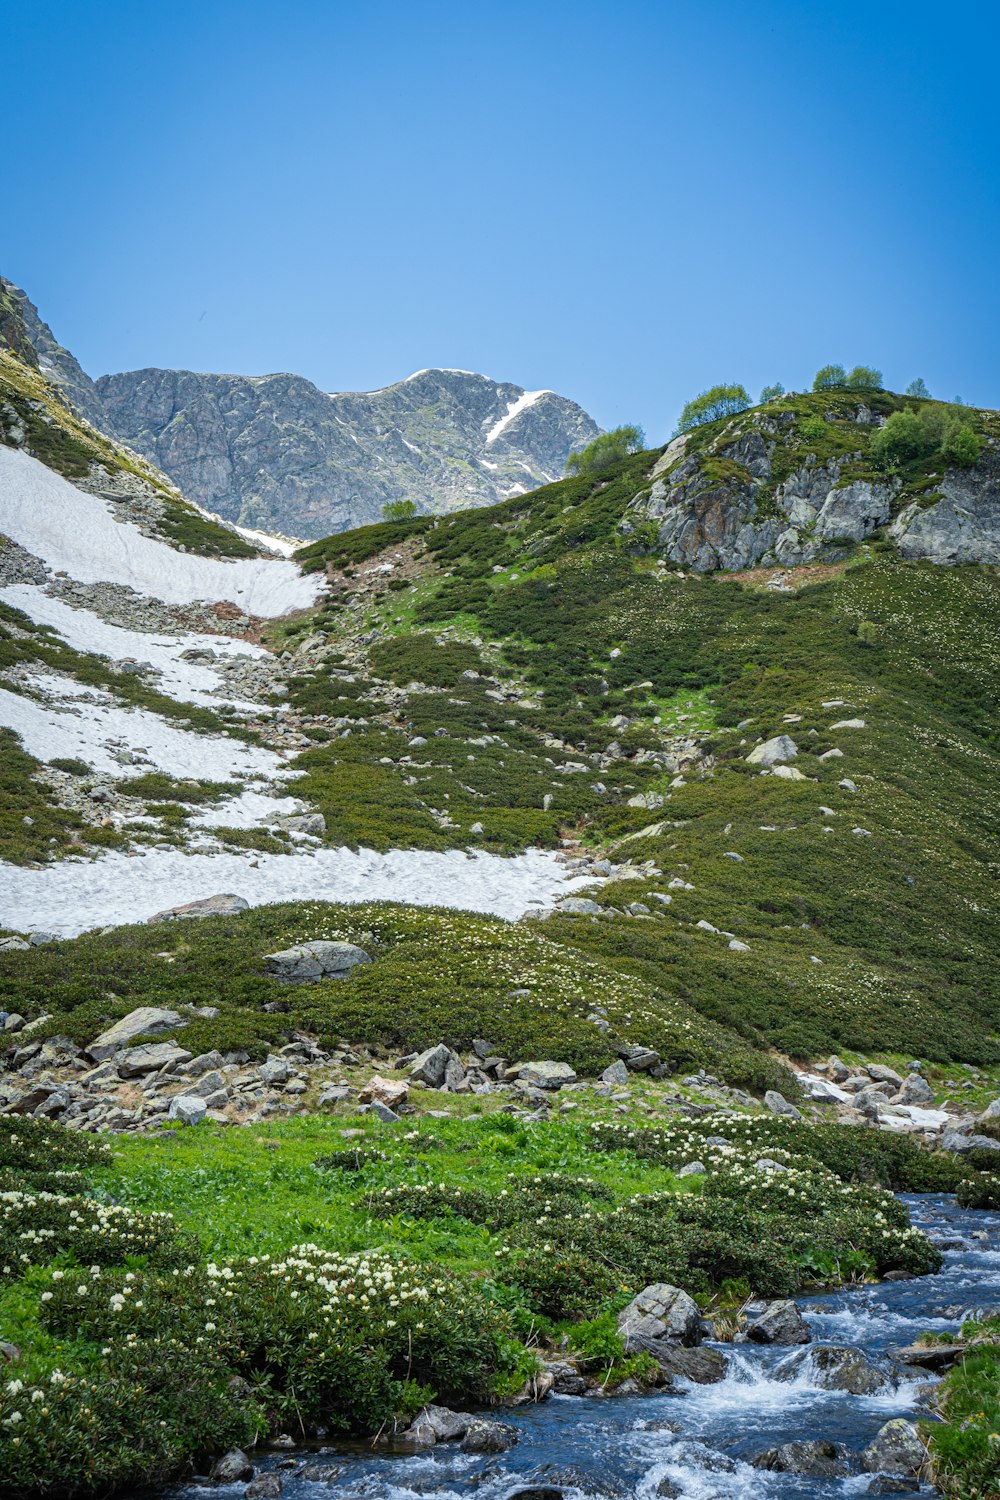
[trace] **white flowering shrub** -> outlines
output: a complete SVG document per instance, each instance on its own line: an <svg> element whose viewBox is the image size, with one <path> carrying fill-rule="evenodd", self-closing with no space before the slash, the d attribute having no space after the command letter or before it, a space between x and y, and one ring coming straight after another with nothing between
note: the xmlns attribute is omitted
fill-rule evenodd
<svg viewBox="0 0 1000 1500"><path fill-rule="evenodd" d="M22 1116L6 1116L0 1123L0 1190L31 1187L57 1193L78 1192L85 1186L88 1169L108 1163L112 1155L107 1143L92 1136L69 1131L54 1122Z"/></svg>
<svg viewBox="0 0 1000 1500"><path fill-rule="evenodd" d="M194 1243L179 1230L170 1214L141 1212L118 1205L106 1204L80 1197L15 1189L0 1193L0 1280L19 1277L28 1266L46 1264L63 1255L83 1263L107 1266L121 1265L128 1257L144 1256L151 1265L179 1265L192 1258Z"/></svg>

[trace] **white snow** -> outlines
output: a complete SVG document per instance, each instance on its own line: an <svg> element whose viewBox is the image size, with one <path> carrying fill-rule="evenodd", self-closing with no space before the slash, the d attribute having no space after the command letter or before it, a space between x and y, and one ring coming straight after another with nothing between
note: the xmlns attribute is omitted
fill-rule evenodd
<svg viewBox="0 0 1000 1500"><path fill-rule="evenodd" d="M250 828L273 825L277 817L304 812L306 808L300 799L292 797L278 797L267 793L260 783L190 818L191 825L205 827Z"/></svg>
<svg viewBox="0 0 1000 1500"><path fill-rule="evenodd" d="M281 855L183 852L173 848L160 848L127 854L115 851L92 861L66 859L38 870L0 864L0 924L16 931L45 930L67 937L97 927L143 921L156 911L222 892L235 892L254 905L311 899L350 903L384 900L420 905L443 905L515 920L532 901L550 905L553 897L594 882L583 877L568 877L552 853L536 850L511 858L478 853L396 850L382 855L369 850L325 849Z"/></svg>
<svg viewBox="0 0 1000 1500"><path fill-rule="evenodd" d="M541 396L552 393L543 389L535 391L524 391L521 396L509 403L506 414L493 425L485 439L485 443L488 447L521 412L531 407Z"/></svg>
<svg viewBox="0 0 1000 1500"><path fill-rule="evenodd" d="M98 772L119 777L139 776L154 767L176 778L190 778L218 781L288 775L291 769L275 752L223 735L200 734L172 724L147 709L118 707L108 696L58 674L38 673L31 678L32 686L63 702L42 702L0 687L0 725L17 733L26 751L37 759L80 758ZM130 750L140 763L122 765L115 757L114 750Z"/></svg>
<svg viewBox="0 0 1000 1500"><path fill-rule="evenodd" d="M233 529L246 540L262 546L289 558L299 547L306 545L302 539L292 538L270 534L253 529L233 524ZM219 519L216 515L212 519Z"/></svg>
<svg viewBox="0 0 1000 1500"><path fill-rule="evenodd" d="M18 450L0 446L0 533L13 539L52 568L84 583L109 582L124 585L168 603L185 604L200 600L232 602L253 615L275 616L312 605L322 588L320 577L304 575L293 563L272 559L222 561L180 552L162 541L146 537L131 522L115 520L108 503L80 490L36 460Z"/></svg>
<svg viewBox="0 0 1000 1500"><path fill-rule="evenodd" d="M0 589L0 600L23 612L35 623L50 626L72 647L84 653L94 653L115 660L134 658L150 664L160 672L157 689L180 702L218 708L224 703L259 712L257 705L212 692L223 687L223 679L210 665L182 660L181 652L191 649L210 649L219 655L267 657L266 650L236 638L187 632L173 635L133 631L110 624L91 611L73 607L35 585L19 584Z"/></svg>

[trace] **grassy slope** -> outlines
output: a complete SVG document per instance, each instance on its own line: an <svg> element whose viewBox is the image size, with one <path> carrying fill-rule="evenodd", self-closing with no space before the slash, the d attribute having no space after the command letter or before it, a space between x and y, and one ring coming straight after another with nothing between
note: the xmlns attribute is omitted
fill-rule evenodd
<svg viewBox="0 0 1000 1500"><path fill-rule="evenodd" d="M996 570L906 564L879 538L821 581L788 594L655 568L642 537L622 538L616 527L657 456L645 453L604 477L570 479L492 508L398 528L373 527L310 545L302 558L337 570L334 602L293 630L379 627L351 686L313 675L293 686L293 700L369 720L349 737L303 757L310 778L298 788L324 808L333 838L507 847L551 842L567 831L602 846L664 821L662 830L620 846L696 887L675 891L667 920L592 922L561 917L545 931L661 985L746 1037L804 1056L838 1048L905 1048L930 1058L995 1061L1000 1013L992 967L1000 932L989 888L998 857L997 629L1000 611ZM857 398L808 396L777 404L796 414L774 461L780 475L814 452L820 459L865 448L871 432L852 421ZM588 775L560 775L556 766L619 742L627 752L669 747L671 729L699 728L708 762L676 789L662 767L626 760ZM796 738L806 783L755 775L742 759L754 741L787 730ZM422 550L418 577L357 604L366 563L408 542ZM498 704L460 673L475 661L455 651L458 640L482 667L523 690L521 701ZM751 414L731 428L716 423L694 437L709 464ZM403 686L414 679L427 684L389 712L379 712L387 679ZM927 464L902 472L900 503L934 483ZM652 789L668 799L655 814L625 806L627 796ZM725 940L696 928L699 919L738 935L751 952L734 955ZM503 742L471 753L469 741L487 731ZM863 717L865 729L832 731L837 719ZM539 737L564 738L570 750L547 751ZM453 826L443 828L428 808L446 809ZM428 746L406 751L413 733L428 736ZM874 472L862 456L846 476ZM818 756L836 746L844 758L820 763ZM882 395L874 403L891 411L900 399ZM630 720L624 731L610 727L616 713ZM621 906L620 887L599 899ZM635 882L627 899L648 894Z"/></svg>

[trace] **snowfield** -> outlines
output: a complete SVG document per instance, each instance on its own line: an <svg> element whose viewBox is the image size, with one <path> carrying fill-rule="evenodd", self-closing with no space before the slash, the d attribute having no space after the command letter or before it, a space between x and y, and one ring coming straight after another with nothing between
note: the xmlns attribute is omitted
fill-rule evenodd
<svg viewBox="0 0 1000 1500"><path fill-rule="evenodd" d="M188 778L214 781L295 775L285 760L275 752L224 736L201 734L176 726L148 710L119 707L108 695L58 674L37 672L28 679L34 689L62 702L43 702L0 687L0 725L15 731L27 753L42 761L63 758L83 760L97 772L119 778L142 775L154 768L179 779ZM114 752L127 750L135 756L137 764L123 764Z"/></svg>
<svg viewBox="0 0 1000 1500"><path fill-rule="evenodd" d="M129 854L114 852L93 860L66 859L40 870L0 864L0 925L19 932L46 931L66 938L94 928L141 922L160 910L225 891L240 895L253 906L308 899L352 903L384 900L423 906L441 905L514 920L531 904L549 905L554 898L594 882L584 877L568 876L554 854L536 850L511 858L479 853L394 850L382 855L369 850L327 849L291 854L184 852L171 848Z"/></svg>
<svg viewBox="0 0 1000 1500"><path fill-rule="evenodd" d="M270 655L263 648L233 637L202 634L192 632L173 634L131 631L104 621L94 612L68 605L36 584L14 584L0 590L0 600L27 615L34 623L49 626L67 643L80 652L100 655L115 661L130 658L149 663L162 674L156 688L178 701L217 709L225 703L259 713L261 706L224 696L221 692L224 680L210 665L182 660L181 652L192 649L208 649L220 656L251 656L262 658Z"/></svg>
<svg viewBox="0 0 1000 1500"><path fill-rule="evenodd" d="M277 559L217 560L179 552L165 542L146 537L131 522L115 520L110 504L81 490L20 450L0 446L0 533L13 539L52 568L82 583L108 582L123 585L169 604L230 601L251 615L274 617L313 605L321 589L321 578L304 575L294 563Z"/></svg>

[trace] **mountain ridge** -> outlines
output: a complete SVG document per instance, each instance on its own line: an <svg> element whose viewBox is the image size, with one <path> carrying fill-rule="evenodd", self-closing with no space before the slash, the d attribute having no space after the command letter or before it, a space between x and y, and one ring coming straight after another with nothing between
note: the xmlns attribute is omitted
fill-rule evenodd
<svg viewBox="0 0 1000 1500"><path fill-rule="evenodd" d="M150 367L91 378L57 339L23 289L0 277L0 341L48 378L90 425L150 460L197 506L235 525L310 539L378 520L385 504L407 499L427 514L492 503L561 477L570 452L586 445L601 430L580 406L550 390L528 391L518 384L459 369L426 368L373 391L326 392L294 371L248 375Z"/></svg>

